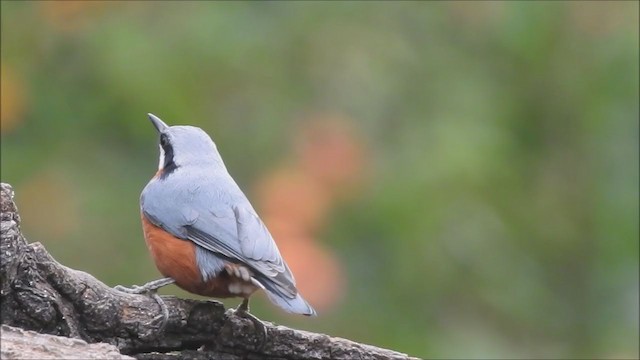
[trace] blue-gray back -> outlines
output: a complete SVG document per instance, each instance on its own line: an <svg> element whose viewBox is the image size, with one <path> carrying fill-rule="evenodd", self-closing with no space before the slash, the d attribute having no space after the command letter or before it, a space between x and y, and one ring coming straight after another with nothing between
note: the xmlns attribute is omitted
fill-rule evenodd
<svg viewBox="0 0 640 360"><path fill-rule="evenodd" d="M254 270L259 280L273 282L264 286L275 285L279 293L286 296L296 296L295 281L288 267L282 258L271 235L243 193L225 169L207 164L202 167L177 168L173 173L161 179L153 178L141 193L141 211L153 223L179 238L191 241L214 254L236 262L242 262ZM189 176L184 176L187 170Z"/></svg>

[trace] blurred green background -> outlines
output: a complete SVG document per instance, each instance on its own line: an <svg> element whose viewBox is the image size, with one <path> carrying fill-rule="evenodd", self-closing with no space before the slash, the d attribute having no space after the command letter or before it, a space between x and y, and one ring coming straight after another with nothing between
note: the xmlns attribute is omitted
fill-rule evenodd
<svg viewBox="0 0 640 360"><path fill-rule="evenodd" d="M170 124L191 124L204 128L216 142L229 169L267 223L293 269L302 292L321 314L313 319L286 315L260 295L252 303L253 312L261 318L430 358L638 358L638 208L639 72L638 2L267 2L2 2L2 124L1 159L2 181L13 184L28 240L42 242L62 264L89 272L107 284L140 284L159 277L142 240L138 210L138 195L157 168L157 137L145 114L151 111ZM191 296L171 286L162 293Z"/></svg>

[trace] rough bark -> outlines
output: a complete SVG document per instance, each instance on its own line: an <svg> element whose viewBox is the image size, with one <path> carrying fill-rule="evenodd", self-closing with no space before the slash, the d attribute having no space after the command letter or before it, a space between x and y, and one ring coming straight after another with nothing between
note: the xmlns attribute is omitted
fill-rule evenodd
<svg viewBox="0 0 640 360"><path fill-rule="evenodd" d="M159 330L162 317L158 303L148 296L128 294L114 290L87 273L69 268L56 262L40 243L27 243L20 231L20 219L13 197L13 191L8 184L1 184L0 294L1 306L0 317L3 324L43 333L82 340L87 343L105 343L115 346L121 353L142 359L412 359L404 354L325 335L292 329L267 323L267 338L263 340L250 320L238 317L226 311L221 303L214 301L201 301L162 296L169 309L169 319L164 330ZM22 333L2 327L2 342L19 337L36 337L31 333ZM86 346L71 339L64 357L69 358L74 351L82 353ZM2 358L13 358L3 345ZM65 347L65 342L58 342L59 347ZM108 352L111 348L103 348Z"/></svg>
<svg viewBox="0 0 640 360"><path fill-rule="evenodd" d="M2 336L2 341L0 344L0 358L5 359L76 359L80 360L93 359L126 359L133 360L134 358L121 354L115 346L103 343L89 344L83 340L59 336L38 333L34 331L29 331L7 325L3 325L0 329Z"/></svg>

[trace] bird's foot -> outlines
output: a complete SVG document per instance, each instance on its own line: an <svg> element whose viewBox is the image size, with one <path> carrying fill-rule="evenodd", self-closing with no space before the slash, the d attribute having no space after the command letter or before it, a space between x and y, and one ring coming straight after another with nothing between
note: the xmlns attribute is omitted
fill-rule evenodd
<svg viewBox="0 0 640 360"><path fill-rule="evenodd" d="M175 280L169 277L165 277L167 278L163 278L149 282L141 286L134 285L130 288L125 287L121 285L114 286L114 289L123 292L131 294L139 294L148 293L156 291L160 288L171 284L175 282Z"/></svg>
<svg viewBox="0 0 640 360"><path fill-rule="evenodd" d="M165 303L157 293L158 288L174 283L174 279L167 277L152 281L140 286L135 285L129 288L119 285L115 286L114 289L120 291L131 294L147 294L155 300L159 306L162 314L161 317L161 322L158 328L157 334L162 333L168 322L169 318L169 311ZM157 316L154 320L158 318Z"/></svg>
<svg viewBox="0 0 640 360"><path fill-rule="evenodd" d="M250 313L249 312L249 301L246 297L241 304L235 309L232 308L228 310L229 313L249 320L254 324L254 328L261 339L257 347L258 350L262 349L266 343L267 339L267 328L265 324L259 319Z"/></svg>

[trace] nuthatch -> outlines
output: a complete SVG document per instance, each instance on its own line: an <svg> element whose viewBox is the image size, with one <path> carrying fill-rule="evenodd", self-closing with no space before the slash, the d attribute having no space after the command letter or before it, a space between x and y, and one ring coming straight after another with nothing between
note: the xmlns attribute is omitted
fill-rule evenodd
<svg viewBox="0 0 640 360"><path fill-rule="evenodd" d="M272 302L288 312L306 315L316 315L315 311L299 294L291 271L281 255L270 233L244 194L228 172L212 139L200 128L189 126L169 126L152 114L147 114L160 135L160 155L158 171L142 192L140 200L143 231L147 246L158 269L164 278L130 289L118 287L119 290L135 293L151 292L162 307L166 319L168 312L162 301L155 293L158 288L172 283L189 292L200 295L220 298L239 297L245 298L235 312L239 315L259 321L248 313L249 297L258 289L263 290Z"/></svg>

